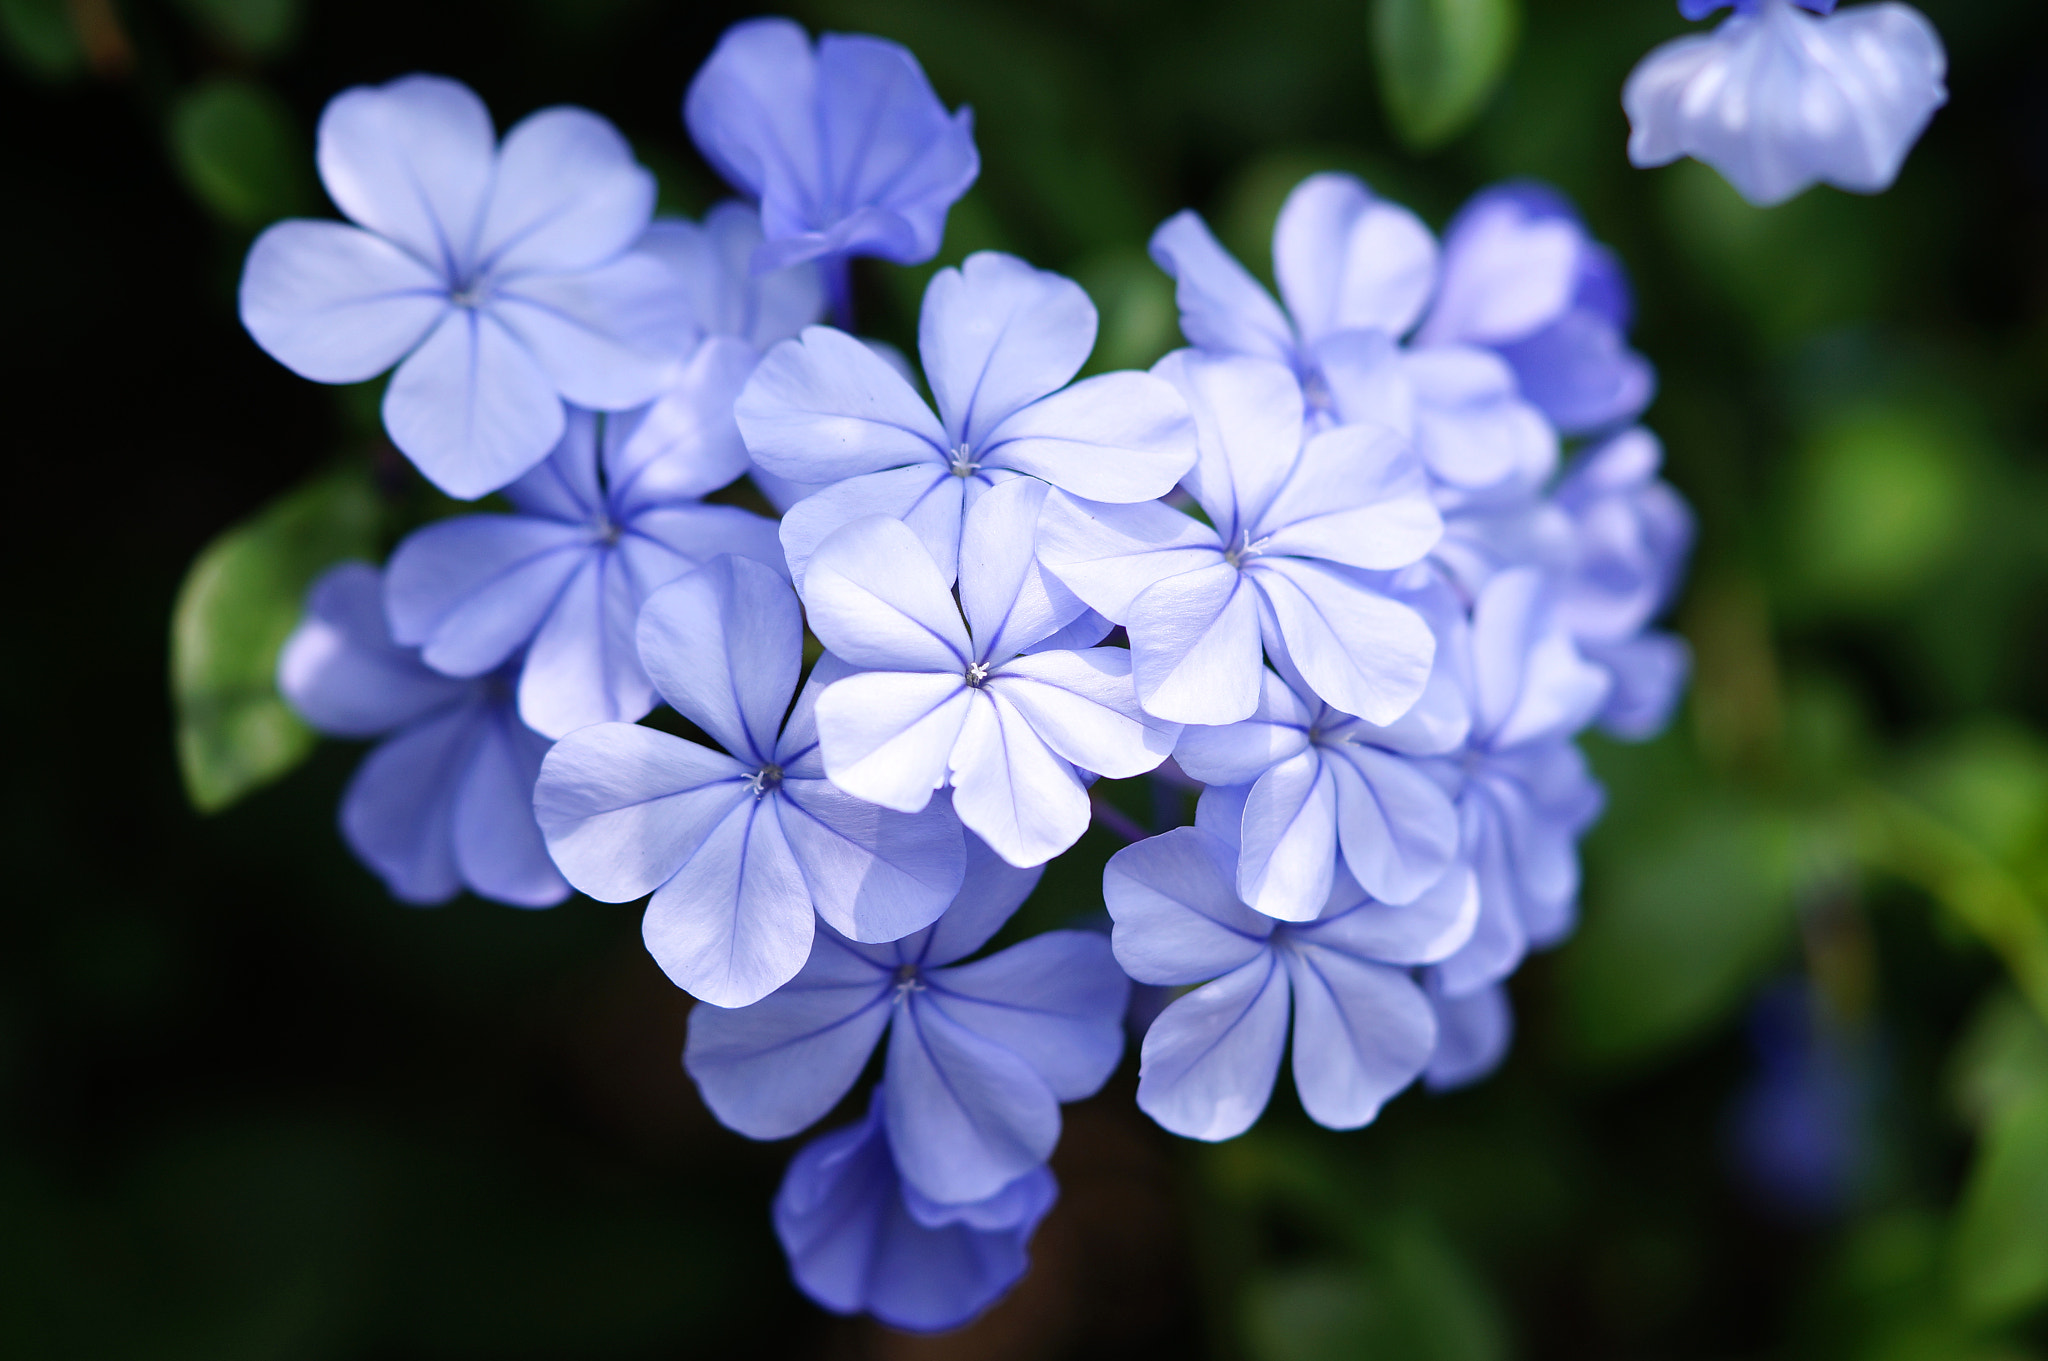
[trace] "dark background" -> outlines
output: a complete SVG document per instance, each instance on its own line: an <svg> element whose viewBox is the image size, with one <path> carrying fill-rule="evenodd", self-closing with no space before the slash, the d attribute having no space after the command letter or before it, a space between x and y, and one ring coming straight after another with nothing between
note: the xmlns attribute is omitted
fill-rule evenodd
<svg viewBox="0 0 2048 1361"><path fill-rule="evenodd" d="M678 1068L688 1003L644 956L633 906L401 908L340 846L332 813L357 751L332 742L280 783L211 818L188 809L173 756L165 638L181 573L208 539L337 459L377 460L398 524L424 502L350 394L304 384L260 353L235 322L232 288L252 230L281 211L328 212L310 175L311 126L333 92L419 69L463 78L507 125L537 106L581 102L616 120L664 180L665 207L700 212L719 192L679 126L680 92L725 25L752 7L643 0L265 0L138 1L6 2L0 145L10 459L4 937L0 937L0 1352L27 1357L1090 1357L1415 1358L2026 1357L2048 1342L2026 1308L1974 1315L1950 1303L1958 1199L1975 1163L1955 1048L2007 997L2004 966L1941 879L1857 833L1870 788L1931 788L1915 772L1993 770L2024 802L2000 854L2029 887L2048 835L2039 732L2048 715L2048 12L2032 0L1926 0L1952 51L1952 97L1891 194L1871 201L1820 190L1769 214L1747 208L1699 166L1629 170L1617 93L1632 62L1683 27L1667 0L1528 0L1517 56L1477 124L1439 151L1407 153L1382 113L1364 4L834 0L795 8L807 24L882 33L912 45L947 102L975 105L984 175L954 215L943 260L995 244L1081 278L1105 312L1098 367L1145 363L1173 342L1170 294L1141 251L1158 220L1193 204L1256 270L1279 197L1307 170L1350 168L1440 225L1468 192L1508 174L1541 175L1569 191L1635 274L1671 474L1702 514L1702 545L1679 621L1699 652L1699 692L1670 736L1643 750L1592 743L1616 807L1590 847L1586 935L1515 982L1523 1032L1505 1072L1472 1093L1404 1096L1363 1133L1318 1132L1282 1092L1258 1133L1214 1150L1170 1139L1133 1108L1131 1067L1070 1117L1055 1167L1066 1190L1016 1297L966 1335L923 1341L824 1316L789 1287L766 1210L789 1147L755 1145L716 1126ZM1840 1187L1803 1211L1745 1176L1725 1131L1758 1060L1742 1018L1766 986L1807 988L1836 1020L1856 1090ZM276 101L295 166L240 202L208 185L174 132L182 99L227 79ZM869 329L906 341L925 273L876 266L858 278ZM1106 842L1093 835L1033 901L1038 921L1085 915Z"/></svg>

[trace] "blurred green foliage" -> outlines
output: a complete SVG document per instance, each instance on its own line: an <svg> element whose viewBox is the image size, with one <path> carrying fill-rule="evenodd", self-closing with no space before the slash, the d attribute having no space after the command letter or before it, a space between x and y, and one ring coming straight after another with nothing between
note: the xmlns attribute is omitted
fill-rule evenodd
<svg viewBox="0 0 2048 1361"><path fill-rule="evenodd" d="M119 497L95 514L124 550L59 580L76 525L39 529L26 636L69 636L78 664L15 669L22 735L16 943L0 972L0 1349L21 1355L1107 1357L1994 1361L2048 1352L2048 263L2048 12L2030 0L1923 0L1951 47L1955 96L1888 195L1817 192L1765 212L1697 164L1633 171L1617 96L1633 61L1684 26L1669 0L1109 0L807 0L797 18L911 44L947 102L973 104L985 168L931 266L857 273L868 328L908 351L929 273L977 248L1009 249L1080 279L1102 311L1093 370L1146 364L1177 342L1171 285L1143 253L1157 222L1192 205L1258 275L1284 194L1312 170L1348 169L1439 225L1484 183L1535 175L1572 194L1639 284L1638 343L1661 370L1652 424L1703 531L1677 622L1697 660L1686 713L1654 744L1588 743L1610 810L1587 844L1581 932L1515 982L1519 1037L1506 1070L1469 1093L1404 1096L1362 1133L1314 1128L1283 1085L1257 1131L1217 1148L1169 1140L1131 1108L1131 1071L1071 1116L1056 1168L1065 1191L1017 1297L969 1333L922 1347L803 1307L783 1280L764 1209L785 1154L718 1131L675 1066L684 1003L644 958L630 909L398 911L337 845L331 818L352 754L321 748L264 797L198 821L179 794L214 809L301 762L313 744L269 688L276 652L316 571L445 508L379 441L373 385L322 392L266 362L235 327L232 284L249 236L277 214L319 212L306 134L336 89L426 68L472 81L501 121L569 100L615 116L661 182L663 211L700 212L722 193L675 116L687 74L742 6L590 0L0 0L11 104L0 176L19 197L20 332L48 339L21 362L30 408L72 419L29 447L71 451L81 411ZM1869 1169L1826 1213L1794 1213L1737 1174L1728 1121L1760 1069L1745 1019L1761 989L1793 977L1869 1073L1855 1129ZM1094 834L1049 873L1016 930L1086 918L1112 839ZM173 618L173 710L155 738L134 697L160 693L164 618ZM1136 787L1104 791L1141 820L1150 810Z"/></svg>

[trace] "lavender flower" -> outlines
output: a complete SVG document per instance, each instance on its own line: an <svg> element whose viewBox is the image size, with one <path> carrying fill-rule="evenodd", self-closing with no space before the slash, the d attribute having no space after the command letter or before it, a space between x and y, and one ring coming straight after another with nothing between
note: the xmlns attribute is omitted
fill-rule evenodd
<svg viewBox="0 0 2048 1361"><path fill-rule="evenodd" d="M488 110L466 86L443 78L415 74L379 87L355 87L331 100L318 126L320 176L337 205L356 225L295 219L272 226L252 246L240 286L241 319L263 349L302 376L326 383L364 382L398 363L382 411L391 438L431 481L454 497L474 498L503 487L543 459L564 433L563 401L594 409L625 410L650 401L673 379L690 335L686 306L673 277L655 258L631 249L649 223L655 186L611 124L582 109L553 107L527 117L497 146Z"/></svg>
<svg viewBox="0 0 2048 1361"><path fill-rule="evenodd" d="M570 889L549 859L533 815L530 792L549 742L519 722L503 675L458 681L422 665L416 650L394 644L385 621L380 574L366 563L343 563L322 576L310 592L306 616L280 651L278 688L310 725L331 736L385 739L359 767L343 798L340 825L350 848L406 903L445 902L466 887L484 897L522 907L548 907L568 896Z"/></svg>

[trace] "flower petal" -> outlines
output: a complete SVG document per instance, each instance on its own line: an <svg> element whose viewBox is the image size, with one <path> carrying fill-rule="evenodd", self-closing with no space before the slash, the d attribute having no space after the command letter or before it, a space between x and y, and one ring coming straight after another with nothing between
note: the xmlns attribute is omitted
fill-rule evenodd
<svg viewBox="0 0 2048 1361"><path fill-rule="evenodd" d="M926 462L846 478L804 496L788 508L780 523L780 543L794 579L801 585L817 547L839 529L861 518L877 514L906 523L949 583L956 575L966 494L973 480L953 476L944 466Z"/></svg>
<svg viewBox="0 0 2048 1361"><path fill-rule="evenodd" d="M1044 573L1036 556L1037 527L1048 488L1031 478L1014 478L981 494L964 517L958 590L977 658L998 661L1038 644L1087 609L1072 593Z"/></svg>
<svg viewBox="0 0 2048 1361"><path fill-rule="evenodd" d="M1112 503L1144 502L1167 494L1194 465L1195 428L1180 394L1168 383L1147 373L1115 372L1088 378L1020 409L1002 421L975 452L985 464L1029 474L1082 497Z"/></svg>
<svg viewBox="0 0 2048 1361"><path fill-rule="evenodd" d="M1173 1002L1153 1022L1143 1042L1137 1103L1170 1133L1212 1142L1235 1138L1257 1121L1269 1101L1283 1051L1288 1022L1289 981L1270 950L1263 949L1251 961Z"/></svg>
<svg viewBox="0 0 2048 1361"><path fill-rule="evenodd" d="M1321 753L1312 749L1275 766L1254 784L1244 805L1237 889L1245 902L1261 912L1287 922L1313 921L1323 910L1335 881L1338 846L1336 783Z"/></svg>
<svg viewBox="0 0 2048 1361"><path fill-rule="evenodd" d="M1256 708L1262 672L1258 594L1238 568L1220 559L1210 565L1156 582L1135 599L1126 616L1134 677L1140 701L1149 713L1180 723L1223 724L1248 718Z"/></svg>
<svg viewBox="0 0 2048 1361"><path fill-rule="evenodd" d="M463 704L436 713L404 729L374 749L356 770L343 797L339 818L344 836L354 853L382 879L393 896L406 903L429 904L446 901L461 891L462 882L454 851L454 808L460 780L486 720L479 704Z"/></svg>
<svg viewBox="0 0 2048 1361"><path fill-rule="evenodd" d="M933 1200L956 1203L984 1200L1046 1160L1056 1143L1061 1125L1057 1097L1023 1057L961 1024L933 1003L929 993L912 992L890 1039L883 1102L890 1143L905 1181Z"/></svg>
<svg viewBox="0 0 2048 1361"><path fill-rule="evenodd" d="M571 273L527 274L499 285L482 307L525 345L556 391L571 402L594 409L620 411L655 400L678 379L694 328L672 273L650 254L628 253L597 267Z"/></svg>
<svg viewBox="0 0 2048 1361"><path fill-rule="evenodd" d="M548 739L526 727L508 705L492 705L455 797L452 826L455 857L465 883L481 896L521 907L548 907L569 896L570 887L551 860L534 812L533 791L545 756L551 745Z"/></svg>
<svg viewBox="0 0 2048 1361"><path fill-rule="evenodd" d="M518 701L521 718L537 731L556 738L593 723L613 721L635 722L655 706L655 689L641 665L634 640L640 597L626 573L622 554L611 550L590 552L557 597L536 633L519 672Z"/></svg>
<svg viewBox="0 0 2048 1361"><path fill-rule="evenodd" d="M743 202L729 199L712 207L701 224L669 219L654 221L637 248L660 257L680 276L696 322L712 336L736 339L758 354L820 319L826 306L822 272L816 264L803 264L761 275L753 274L750 261L763 240L758 210Z"/></svg>
<svg viewBox="0 0 2048 1361"><path fill-rule="evenodd" d="M734 415L752 458L771 473L799 482L824 483L912 463L945 463L950 447L944 428L908 383L882 358L856 338L828 327L811 326L797 339L782 342L766 355L737 400Z"/></svg>
<svg viewBox="0 0 2048 1361"><path fill-rule="evenodd" d="M1432 501L1423 468L1404 442L1386 430L1355 424L1326 430L1311 439L1290 476L1277 492L1257 524L1265 553L1319 558L1369 570L1393 570L1421 560L1443 535L1442 521Z"/></svg>
<svg viewBox="0 0 2048 1361"><path fill-rule="evenodd" d="M1123 1052L1123 1018L1130 982L1118 966L1106 938L1096 932L1057 930L1039 934L986 959L933 972L929 978L928 1003L964 1027L1022 1057L1063 1103L1093 1096L1114 1070Z"/></svg>
<svg viewBox="0 0 2048 1361"><path fill-rule="evenodd" d="M733 758L653 729L610 722L578 730L556 743L544 760L533 793L535 813L553 859L572 884L599 901L626 902L645 895L674 875L737 804L752 797L744 781L750 770Z"/></svg>
<svg viewBox="0 0 2048 1361"><path fill-rule="evenodd" d="M478 268L499 275L591 269L632 246L649 224L656 196L655 178L635 162L631 148L610 122L583 108L555 107L534 112L510 129L503 141L477 247Z"/></svg>
<svg viewBox="0 0 2048 1361"><path fill-rule="evenodd" d="M356 223L390 239L450 282L462 276L474 259L473 246L495 170L495 136L488 109L468 87L442 76L410 75L377 87L356 86L331 99L319 120L316 157L322 182L336 205Z"/></svg>
<svg viewBox="0 0 2048 1361"><path fill-rule="evenodd" d="M293 220L272 225L251 246L238 289L241 321L264 350L303 378L329 383L356 383L377 376L414 348L450 307L447 284L432 270L382 237L341 223Z"/></svg>
<svg viewBox="0 0 2048 1361"><path fill-rule="evenodd" d="M1111 941L1118 963L1138 982L1169 987L1187 986L1231 972L1263 952L1275 926L1274 920L1245 906L1236 893L1233 850L1200 829L1183 827L1125 847L1110 858L1103 877L1104 902L1115 923Z"/></svg>
<svg viewBox="0 0 2048 1361"><path fill-rule="evenodd" d="M963 823L1009 863L1022 867L1041 864L1067 849L1085 833L1091 819L1088 795L1076 771L1039 736L1028 719L1001 694L990 688L966 692L971 700L949 763L955 809Z"/></svg>
<svg viewBox="0 0 2048 1361"><path fill-rule="evenodd" d="M1301 450L1305 414L1300 387L1292 371L1265 361L1239 357L1212 357L1189 351L1175 351L1155 365L1153 372L1171 382L1186 400L1196 425L1198 454L1193 469L1184 480L1227 544L1257 522L1293 467Z"/></svg>
<svg viewBox="0 0 2048 1361"><path fill-rule="evenodd" d="M740 759L763 767L772 761L781 724L797 685L802 657L802 621L795 596L786 582L771 569L748 558L722 556L653 593L640 612L638 635L639 655L657 687L672 706Z"/></svg>
<svg viewBox="0 0 2048 1361"><path fill-rule="evenodd" d="M1345 568L1286 558L1256 558L1249 565L1249 574L1260 588L1270 613L1263 616L1269 650L1285 652L1319 697L1340 710L1383 725L1399 717L1418 700L1428 680L1435 651L1435 637L1419 614L1366 585Z"/></svg>
<svg viewBox="0 0 2048 1361"><path fill-rule="evenodd" d="M914 951L907 942L898 948L902 958L934 967L950 964L979 950L1014 914L1040 882L1043 867L1018 868L1004 861L977 836L966 836L966 872L958 896Z"/></svg>
<svg viewBox="0 0 2048 1361"><path fill-rule="evenodd" d="M990 679L987 687L1021 716L1042 741L1066 761L1108 778L1128 778L1156 768L1170 753L1181 726L1155 717L1140 708L1131 680L1131 654L1122 648L1100 647L1085 650L1041 652L1007 661Z"/></svg>
<svg viewBox="0 0 2048 1361"><path fill-rule="evenodd" d="M1431 998L1437 1014L1438 1042L1424 1075L1431 1091L1444 1092L1467 1086L1491 1074L1504 1057L1513 1037L1513 1016L1504 987L1496 984L1459 998L1433 993Z"/></svg>
<svg viewBox="0 0 2048 1361"><path fill-rule="evenodd" d="M606 473L613 512L625 518L642 509L708 494L731 483L748 470L749 461L732 414L735 399L753 370L757 356L743 341L714 335L699 345L677 379L646 408L612 416L607 422Z"/></svg>
<svg viewBox="0 0 2048 1361"><path fill-rule="evenodd" d="M983 250L968 257L960 267L939 270L926 288L920 317L919 352L950 444L979 448L1006 418L1067 384L1088 357L1096 339L1097 313L1087 294L1069 278L1035 269L1015 256Z"/></svg>
<svg viewBox="0 0 2048 1361"><path fill-rule="evenodd" d="M510 483L545 458L563 434L565 418L556 386L523 343L492 318L473 308L452 308L395 372L382 402L383 421L394 443L439 489L459 499L475 499Z"/></svg>
<svg viewBox="0 0 2048 1361"><path fill-rule="evenodd" d="M750 795L735 804L676 873L654 893L643 916L642 933L649 952L673 982L702 1001L725 1007L746 1006L774 992L799 972L812 947L815 917L802 873L784 837L778 820Z"/></svg>
<svg viewBox="0 0 2048 1361"><path fill-rule="evenodd" d="M810 628L831 652L856 666L963 674L972 657L968 633L947 581L913 532L898 520L870 515L836 530L812 555L804 571L802 593Z"/></svg>
<svg viewBox="0 0 2048 1361"><path fill-rule="evenodd" d="M1205 351L1253 355L1291 365L1294 357L1295 337L1292 325L1265 289L1219 243L1201 218L1191 210L1184 210L1164 222L1152 236L1148 251L1160 268L1175 279L1181 329L1191 344Z"/></svg>
<svg viewBox="0 0 2048 1361"><path fill-rule="evenodd" d="M411 534L394 552L385 576L385 606L398 641L421 647L425 662L450 675L479 675L498 667L528 642L554 608L568 582L600 551L583 526L529 517L478 514L434 522Z"/></svg>
<svg viewBox="0 0 2048 1361"><path fill-rule="evenodd" d="M963 833L949 806L940 801L915 814L900 813L856 798L824 780L785 779L776 806L784 833L809 885L813 905L821 918L842 933L860 942L892 942L928 926L944 912L961 886L964 869Z"/></svg>
<svg viewBox="0 0 2048 1361"><path fill-rule="evenodd" d="M822 759L833 782L852 795L906 813L921 811L946 780L950 760L975 696L959 674L944 673L867 672L836 681L819 696L816 709Z"/></svg>
<svg viewBox="0 0 2048 1361"><path fill-rule="evenodd" d="M1270 668L1261 673L1259 699L1251 716L1241 721L1210 726L1191 724L1185 727L1173 753L1175 761L1190 777L1210 785L1250 784L1274 766L1308 748L1308 731L1320 702L1313 708Z"/></svg>
<svg viewBox="0 0 2048 1361"><path fill-rule="evenodd" d="M1460 950L1472 935L1480 909L1476 876L1463 865L1455 867L1411 903L1395 906L1370 898L1349 873L1340 873L1324 912L1315 922L1295 928L1296 937L1363 959L1408 966L1439 962Z"/></svg>
<svg viewBox="0 0 2048 1361"><path fill-rule="evenodd" d="M807 33L792 20L760 17L729 27L690 84L683 109L693 142L722 176L748 196L773 200L782 210L823 188L815 102L816 61Z"/></svg>
<svg viewBox="0 0 2048 1361"><path fill-rule="evenodd" d="M1510 342L1530 336L1563 315L1575 294L1584 231L1574 220L1536 212L1518 195L1495 193L1478 196L1453 222L1445 238L1441 283L1437 298L1416 339L1425 346L1461 343L1483 345Z"/></svg>
<svg viewBox="0 0 2048 1361"><path fill-rule="evenodd" d="M1040 559L1062 583L1093 608L1114 621L1126 621L1138 596L1160 580L1222 562L1222 550L1215 529L1169 506L1151 502L1120 505L1083 501L1055 492L1046 497L1038 525Z"/></svg>
<svg viewBox="0 0 2048 1361"><path fill-rule="evenodd" d="M389 732L463 696L469 684L443 675L421 664L416 650L392 643L385 613L382 580L375 567L353 561L332 568L316 581L309 594L305 615L278 653L277 687L300 716L321 732L342 737L371 737Z"/></svg>
<svg viewBox="0 0 2048 1361"><path fill-rule="evenodd" d="M1280 290L1302 338L1309 342L1338 329L1368 329L1402 336L1416 322L1436 285L1438 251L1430 231L1409 210L1376 198L1355 176L1324 172L1303 180L1288 196L1275 225L1273 255Z"/></svg>
<svg viewBox="0 0 2048 1361"><path fill-rule="evenodd" d="M1428 1061L1436 1042L1435 1014L1423 992L1405 970L1362 960L1303 941L1285 954L1296 1006L1292 1069L1303 1106L1312 1119L1331 1129L1355 1129L1372 1121L1385 1101L1413 1082Z"/></svg>
<svg viewBox="0 0 2048 1361"><path fill-rule="evenodd" d="M1459 829L1455 808L1438 783L1413 762L1397 755L1353 743L1330 748L1326 766L1335 780L1337 829L1347 867L1369 894L1387 904L1409 904L1442 879L1459 850Z"/></svg>

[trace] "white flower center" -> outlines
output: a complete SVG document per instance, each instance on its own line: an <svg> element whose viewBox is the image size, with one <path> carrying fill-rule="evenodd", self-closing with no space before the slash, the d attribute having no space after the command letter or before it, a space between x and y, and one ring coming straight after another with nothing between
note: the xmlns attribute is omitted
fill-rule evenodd
<svg viewBox="0 0 2048 1361"><path fill-rule="evenodd" d="M778 790L783 779L783 772L780 766L772 763L747 777L746 784L757 800Z"/></svg>
<svg viewBox="0 0 2048 1361"><path fill-rule="evenodd" d="M949 471L953 475L964 479L977 474L980 464L975 460L972 448L964 442L950 451Z"/></svg>

